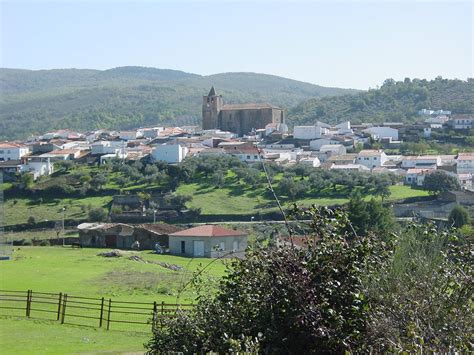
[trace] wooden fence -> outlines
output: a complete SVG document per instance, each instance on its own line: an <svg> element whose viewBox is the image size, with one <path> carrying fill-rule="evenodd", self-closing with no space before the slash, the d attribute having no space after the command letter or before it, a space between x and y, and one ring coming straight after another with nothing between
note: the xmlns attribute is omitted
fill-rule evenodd
<svg viewBox="0 0 474 355"><path fill-rule="evenodd" d="M174 317L178 311L188 311L194 306L190 304L172 304L153 302L140 302L120 301L102 298L94 298L71 295L64 293L54 293L38 292L30 290L24 291L0 290L0 315L13 316L21 316L58 321L62 324L70 324L97 327L104 327L108 329L147 332L163 325L163 320L168 317Z"/></svg>

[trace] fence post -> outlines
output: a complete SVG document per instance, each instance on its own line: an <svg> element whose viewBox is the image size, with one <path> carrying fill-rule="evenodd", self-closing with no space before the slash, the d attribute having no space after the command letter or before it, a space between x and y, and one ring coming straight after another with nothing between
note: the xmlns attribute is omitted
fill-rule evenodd
<svg viewBox="0 0 474 355"><path fill-rule="evenodd" d="M26 317L30 317L31 305L31 298L32 290L28 290L27 292L26 303Z"/></svg>
<svg viewBox="0 0 474 355"><path fill-rule="evenodd" d="M153 333L156 329L157 317L157 304L155 300L153 303L153 308L152 325L152 331Z"/></svg>
<svg viewBox="0 0 474 355"><path fill-rule="evenodd" d="M60 320L61 310L62 294L60 291L58 301L57 318L58 322Z"/></svg>
<svg viewBox="0 0 474 355"><path fill-rule="evenodd" d="M66 312L67 298L67 294L64 294L63 301L62 313L61 324L65 324L64 323Z"/></svg>
<svg viewBox="0 0 474 355"><path fill-rule="evenodd" d="M100 316L99 327L102 327L103 318L104 302L104 297L102 297L101 302Z"/></svg>
<svg viewBox="0 0 474 355"><path fill-rule="evenodd" d="M107 330L109 330L110 320L111 308L111 304L112 302L110 298L109 300L108 309L107 324Z"/></svg>
<svg viewBox="0 0 474 355"><path fill-rule="evenodd" d="M163 328L164 311L164 301L162 301L161 306L161 312L160 323L160 327Z"/></svg>

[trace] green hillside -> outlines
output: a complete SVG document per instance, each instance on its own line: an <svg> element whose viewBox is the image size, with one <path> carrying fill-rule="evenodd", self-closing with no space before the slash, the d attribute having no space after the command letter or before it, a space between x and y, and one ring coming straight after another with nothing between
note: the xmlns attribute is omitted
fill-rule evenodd
<svg viewBox="0 0 474 355"><path fill-rule="evenodd" d="M50 130L64 128L80 129L105 128L123 129L147 125L170 124L200 124L202 96L207 93L211 85L215 86L226 102L267 102L287 108L293 107L302 101L314 97L353 93L353 90L324 87L270 75L251 73L228 73L204 76L172 70L138 67L122 67L103 71L84 69L30 70L0 69L0 104L2 108L0 115L0 139L22 138L34 133L43 133Z"/></svg>
<svg viewBox="0 0 474 355"><path fill-rule="evenodd" d="M380 88L358 93L354 95L347 95L317 98L313 98L302 103L291 109L288 114L289 122L296 124L309 124L319 121L331 123L336 123L348 120L354 123L369 122L379 122L396 121L409 122L415 119L418 110L425 108L450 110L456 113L474 113L474 79L468 79L468 81L443 79L439 77L434 80L407 79L397 82L390 79L386 80Z"/></svg>

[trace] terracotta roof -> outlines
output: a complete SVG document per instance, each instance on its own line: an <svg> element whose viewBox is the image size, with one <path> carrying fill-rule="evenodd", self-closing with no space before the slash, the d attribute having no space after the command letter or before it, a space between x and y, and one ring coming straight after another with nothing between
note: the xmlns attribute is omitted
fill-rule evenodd
<svg viewBox="0 0 474 355"><path fill-rule="evenodd" d="M0 148L28 148L25 145L16 143L14 142L0 142Z"/></svg>
<svg viewBox="0 0 474 355"><path fill-rule="evenodd" d="M474 160L474 153L459 153L457 159L458 160Z"/></svg>
<svg viewBox="0 0 474 355"><path fill-rule="evenodd" d="M243 236L247 234L245 232L227 229L217 225L204 225L202 226L194 227L189 229L170 234L170 236L189 237L224 237L239 236Z"/></svg>

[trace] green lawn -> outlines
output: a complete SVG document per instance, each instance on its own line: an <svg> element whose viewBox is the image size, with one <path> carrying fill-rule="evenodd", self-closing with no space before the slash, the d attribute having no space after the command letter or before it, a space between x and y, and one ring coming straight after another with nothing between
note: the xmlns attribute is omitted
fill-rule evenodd
<svg viewBox="0 0 474 355"><path fill-rule="evenodd" d="M65 219L83 219L87 218L88 211L88 207L94 208L99 207L107 208L107 205L112 201L112 196L100 196L98 197L70 198L59 198L47 200L45 199L41 204L35 200L24 198L12 198L5 201L4 212L5 210L5 225L12 225L16 224L27 223L29 216L35 217L36 222L46 221L62 221L62 208L66 207Z"/></svg>
<svg viewBox="0 0 474 355"><path fill-rule="evenodd" d="M201 208L201 214L253 214L259 212L263 213L277 210L276 202L267 195L264 188L259 188L255 189L245 184L240 185L228 183L223 188L218 188L200 183L193 183L191 184L184 184L178 187L177 193L192 196L193 200L189 203L189 207ZM348 202L347 192L337 191L332 197L330 191L324 191L327 196L319 197L308 197L297 199L296 203L303 205L307 205L314 204L323 206L326 205L340 205ZM428 196L428 192L401 185L390 186L391 196L385 200L393 201L411 197ZM293 202L284 197L280 197L282 204L286 207ZM369 199L373 197L369 195L364 198ZM229 178L225 181L229 182Z"/></svg>
<svg viewBox="0 0 474 355"><path fill-rule="evenodd" d="M0 352L5 355L16 354L82 354L102 354L106 353L111 354L136 352L142 354L144 350L143 344L150 339L150 335L143 333L135 333L91 328L79 326L66 325L62 325L57 322L11 317L0 317Z"/></svg>
<svg viewBox="0 0 474 355"><path fill-rule="evenodd" d="M138 255L146 260L157 262L164 262L181 266L186 269L182 271L173 271L156 264L146 264L130 260L126 257L108 258L96 256L105 249L86 248L82 249L74 249L67 247L15 247L12 260L1 263L0 289L25 290L30 289L43 292L64 292L70 294L91 297L103 297L124 300L150 302L154 301L174 303L178 295L178 291L184 280L188 280L195 271L213 259L192 259L168 255L158 255L148 251L134 252L130 254ZM206 271L206 275L219 279L225 272L225 265L220 260L212 264ZM188 289L183 292L181 299L187 301L194 298L193 291Z"/></svg>
<svg viewBox="0 0 474 355"><path fill-rule="evenodd" d="M178 292L191 278L194 272L209 264L214 259L193 259L164 255L157 255L147 251L130 253L153 263L143 263L131 260L127 257L107 258L96 255L105 249L76 249L57 247L15 247L12 260L1 262L0 290L26 290L31 289L35 292L63 292L70 296L103 297L117 301L140 302L190 303L197 295L190 284L182 293ZM56 314L42 313L33 308L30 319L18 319L26 311L0 309L0 353L5 354L56 354L107 351L143 351L143 344L150 336L150 326L113 323L109 332L102 329L74 326L53 321L38 320L41 318L55 319ZM214 261L202 274L211 291L225 273L225 265L223 261ZM155 263L162 262L183 266L184 270L173 271ZM97 326L97 321L85 319L83 324ZM136 320L135 315L125 315L126 319ZM97 310L89 312L97 318ZM82 320L76 319L68 322L76 323ZM40 307L58 307L53 304ZM128 332L117 332L117 328ZM89 311L80 310L83 315ZM138 335L129 332L140 331Z"/></svg>
<svg viewBox="0 0 474 355"><path fill-rule="evenodd" d="M57 238L56 230L52 229L42 229L37 230L27 230L19 232L4 232L4 236L8 241L29 240L36 239L40 240L47 239L52 239ZM78 232L74 229L65 229L65 237L78 237ZM62 238L62 233L60 235Z"/></svg>

